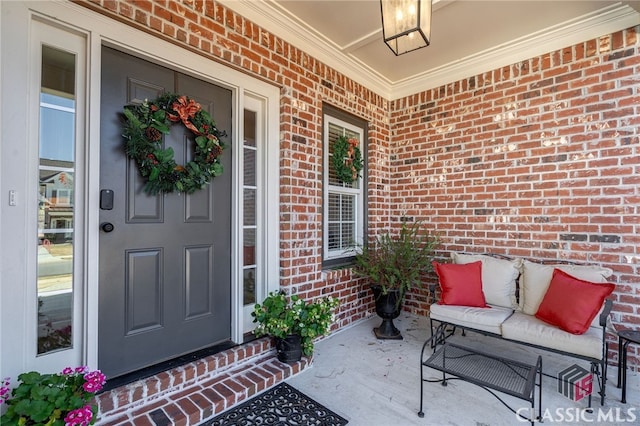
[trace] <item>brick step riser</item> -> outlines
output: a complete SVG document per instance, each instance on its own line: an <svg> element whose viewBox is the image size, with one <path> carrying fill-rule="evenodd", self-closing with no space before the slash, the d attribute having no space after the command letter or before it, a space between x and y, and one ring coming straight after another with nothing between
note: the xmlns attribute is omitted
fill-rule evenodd
<svg viewBox="0 0 640 426"><path fill-rule="evenodd" d="M103 393L97 397L99 412L97 425L120 425L153 426L176 425L183 426L196 425L224 411L298 373L310 364L310 359L304 358L299 362L290 365L278 362L271 338L263 338L193 362L119 388Z"/></svg>

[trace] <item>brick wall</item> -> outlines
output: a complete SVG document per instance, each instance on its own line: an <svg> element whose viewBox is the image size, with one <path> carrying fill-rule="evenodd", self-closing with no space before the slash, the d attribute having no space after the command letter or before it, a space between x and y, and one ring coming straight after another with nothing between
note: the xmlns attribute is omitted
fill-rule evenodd
<svg viewBox="0 0 640 426"><path fill-rule="evenodd" d="M79 1L84 6L205 56L273 83L281 87L280 114L280 206L281 242L280 253L281 287L309 299L327 294L341 298L337 327L341 327L372 313L373 301L363 280L352 280L349 271L322 271L322 228L322 103L326 102L366 120L369 124L368 156L370 213L369 224L376 229L383 228L389 216L390 199L388 101L352 80L330 68L309 55L213 1L193 0L120 1L108 0Z"/></svg>
<svg viewBox="0 0 640 426"><path fill-rule="evenodd" d="M636 233L640 219L639 92L640 56L637 28L609 35L450 84L390 102L277 37L213 1L195 0L118 1L92 0L80 4L203 55L283 87L280 102L281 285L308 298L328 293L340 297L339 327L372 313L372 299L364 282L353 280L348 270L323 271L321 266L322 192L321 106L324 101L368 121L369 223L372 233L398 223L401 214L424 220L443 237L442 256L451 251L497 252L517 256L570 259L604 264L615 271L616 322L627 327L640 327L639 238ZM407 310L423 315L428 312L428 297L422 292L409 295Z"/></svg>
<svg viewBox="0 0 640 426"><path fill-rule="evenodd" d="M602 264L614 270L615 293L614 322L622 328L640 328L640 238L638 234L640 222L640 53L639 28L632 29L605 36L394 101L391 105L393 192L392 204L401 206L401 213L424 220L443 237L443 256L452 251L494 252L523 257L568 259ZM411 310L424 312L427 308L418 298Z"/></svg>

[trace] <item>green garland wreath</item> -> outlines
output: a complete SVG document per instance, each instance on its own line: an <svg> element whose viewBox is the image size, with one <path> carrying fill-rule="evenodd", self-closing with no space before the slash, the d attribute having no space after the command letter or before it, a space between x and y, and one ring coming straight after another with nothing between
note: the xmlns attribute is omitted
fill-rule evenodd
<svg viewBox="0 0 640 426"><path fill-rule="evenodd" d="M185 96L167 93L151 101L146 100L141 105L125 106L124 111L125 118L124 137L126 154L136 162L140 174L147 179L144 189L151 194L178 192L192 193L208 184L213 177L221 175L224 171L219 158L225 146L219 139L227 134L218 130L209 113L201 108L200 104ZM183 166L176 163L174 159L174 152L171 147L162 149L162 134L169 134L171 125L180 122L195 135L194 159Z"/></svg>
<svg viewBox="0 0 640 426"><path fill-rule="evenodd" d="M347 183L351 183L361 177L360 173L363 167L363 162L358 140L354 138L348 138L344 136L340 136L335 141L333 149L332 163L338 179L342 182Z"/></svg>

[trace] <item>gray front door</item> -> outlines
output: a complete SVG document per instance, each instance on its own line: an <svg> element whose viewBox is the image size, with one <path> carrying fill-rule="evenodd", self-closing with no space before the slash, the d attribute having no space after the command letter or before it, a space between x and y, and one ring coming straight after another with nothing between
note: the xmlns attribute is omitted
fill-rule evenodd
<svg viewBox="0 0 640 426"><path fill-rule="evenodd" d="M101 205L99 222L113 224L112 232L100 231L99 334L99 366L108 377L118 376L231 339L231 249L231 94L228 90L109 48L103 48L102 63L100 170L100 190L113 190L113 209ZM125 156L122 134L122 111L124 105L154 99L167 92L185 95L197 101L211 114L219 129L226 131L228 136L222 140L227 146L221 158L225 173L212 180L210 185L190 195L174 193L152 196L143 191L144 183L134 162ZM190 131L180 124L174 124L164 140L165 146L173 147L177 164L183 164L191 156L193 143Z"/></svg>

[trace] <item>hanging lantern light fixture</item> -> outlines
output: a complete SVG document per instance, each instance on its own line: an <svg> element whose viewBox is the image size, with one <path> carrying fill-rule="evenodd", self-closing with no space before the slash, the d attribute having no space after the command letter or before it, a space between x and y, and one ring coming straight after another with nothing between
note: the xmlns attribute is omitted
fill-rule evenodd
<svg viewBox="0 0 640 426"><path fill-rule="evenodd" d="M383 35L384 41L394 53L397 56L429 45L431 34L431 22L432 0L380 0L381 8Z"/></svg>

